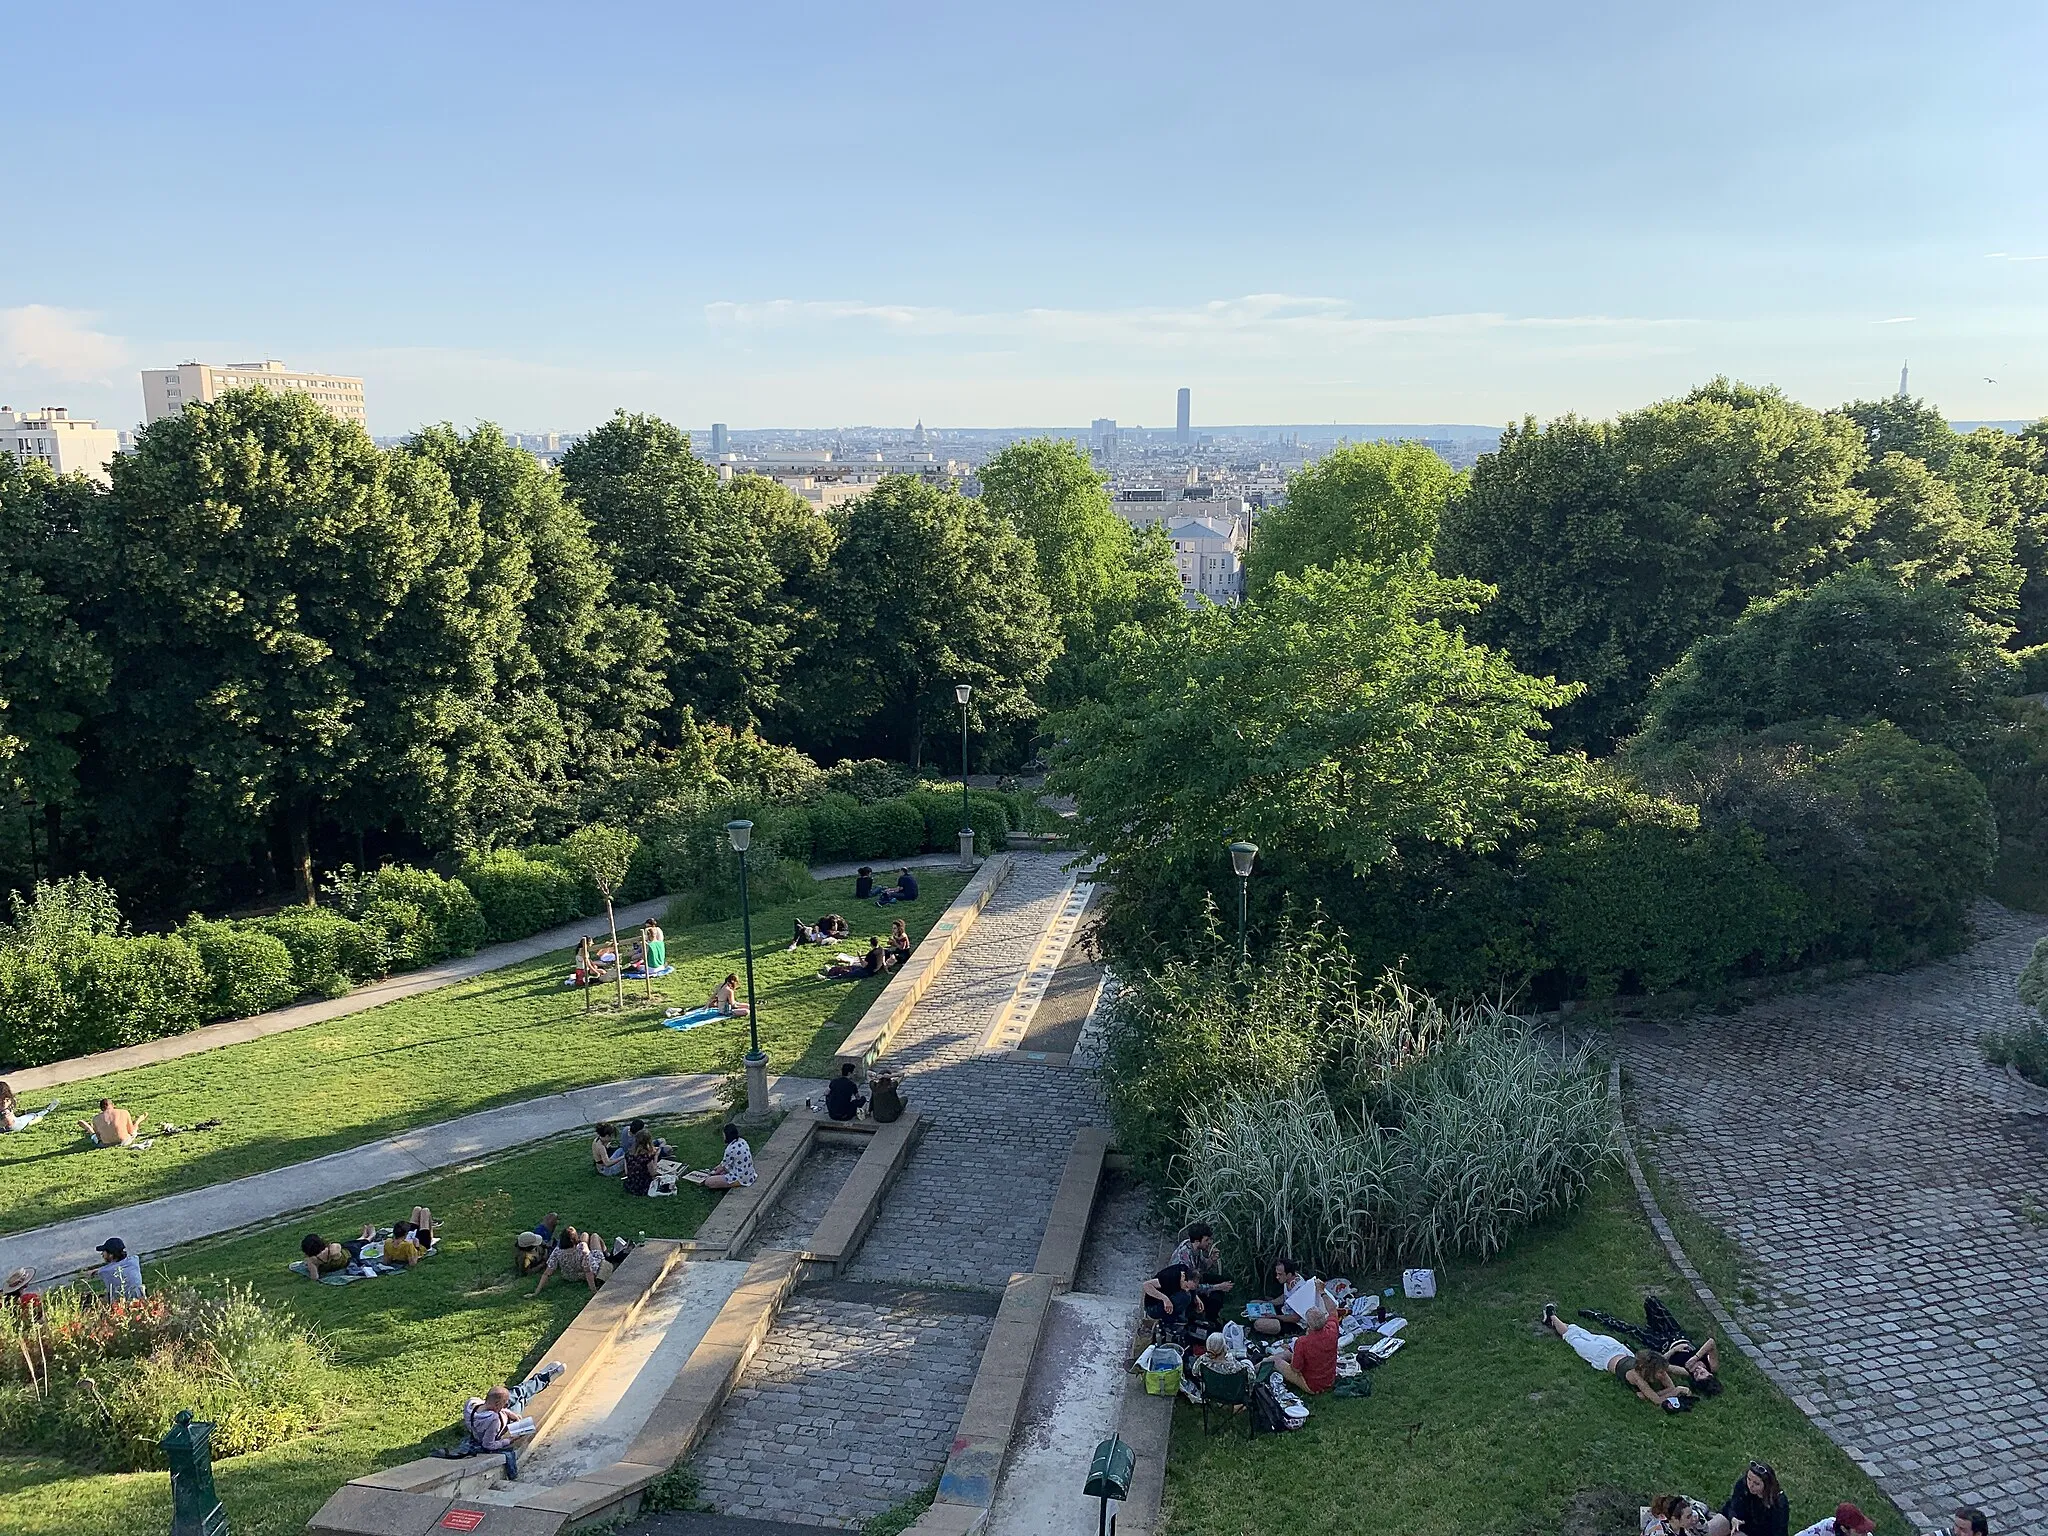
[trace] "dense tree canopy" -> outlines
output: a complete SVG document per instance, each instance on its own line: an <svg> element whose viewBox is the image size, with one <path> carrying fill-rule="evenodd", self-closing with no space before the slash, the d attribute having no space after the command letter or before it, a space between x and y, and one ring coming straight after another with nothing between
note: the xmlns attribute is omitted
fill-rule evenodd
<svg viewBox="0 0 2048 1536"><path fill-rule="evenodd" d="M1868 500L1852 483L1866 460L1860 432L1852 421L1800 406L1776 392L1722 381L1602 424L1567 417L1540 428L1531 420L1509 429L1447 511L1439 547L1446 568L1492 583L1500 594L1479 619L1478 634L1506 649L1524 669L1585 684L1586 694L1558 717L1560 740L1602 749L1632 729L1647 688L1696 638L1728 628L1748 605L1838 564L1870 520Z"/></svg>
<svg viewBox="0 0 2048 1536"><path fill-rule="evenodd" d="M689 708L701 719L747 724L773 705L789 661L790 615L776 593L779 573L747 515L756 503L730 495L711 468L692 455L687 435L657 417L621 411L565 454L559 467L569 495L587 518L620 600L657 616L666 636L665 683L674 709Z"/></svg>
<svg viewBox="0 0 2048 1536"><path fill-rule="evenodd" d="M1261 517L1246 562L1247 588L1254 596L1278 574L1297 575L1309 567L1328 567L1345 558L1385 564L1409 558L1428 560L1448 500L1461 480L1435 452L1418 442L1345 444L1290 476L1285 504Z"/></svg>
<svg viewBox="0 0 2048 1536"><path fill-rule="evenodd" d="M828 649L800 682L806 744L832 754L886 755L921 763L928 738L946 739L957 727L954 685L973 685L973 719L986 730L1035 716L1034 690L1042 683L1061 645L1048 605L1036 582L1033 548L1006 518L993 514L980 502L909 476L893 476L832 514L836 542L825 574L822 600Z"/></svg>

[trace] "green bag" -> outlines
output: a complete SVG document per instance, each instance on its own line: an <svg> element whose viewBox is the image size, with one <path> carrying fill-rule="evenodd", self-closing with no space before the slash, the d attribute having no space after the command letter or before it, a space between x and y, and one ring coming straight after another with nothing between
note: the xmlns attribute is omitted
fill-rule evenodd
<svg viewBox="0 0 2048 1536"><path fill-rule="evenodd" d="M1182 1356L1180 1350L1170 1345L1153 1344L1139 1357L1138 1364L1143 1372L1146 1392L1151 1395L1173 1396L1179 1392L1182 1379Z"/></svg>

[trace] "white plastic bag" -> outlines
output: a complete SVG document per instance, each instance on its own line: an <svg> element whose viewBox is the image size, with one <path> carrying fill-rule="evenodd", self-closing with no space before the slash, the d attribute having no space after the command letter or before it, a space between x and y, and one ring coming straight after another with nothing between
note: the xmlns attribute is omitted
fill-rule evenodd
<svg viewBox="0 0 2048 1536"><path fill-rule="evenodd" d="M1403 1273L1403 1288L1405 1296L1411 1299L1425 1299L1435 1297L1437 1293L1436 1278L1433 1269L1408 1269Z"/></svg>

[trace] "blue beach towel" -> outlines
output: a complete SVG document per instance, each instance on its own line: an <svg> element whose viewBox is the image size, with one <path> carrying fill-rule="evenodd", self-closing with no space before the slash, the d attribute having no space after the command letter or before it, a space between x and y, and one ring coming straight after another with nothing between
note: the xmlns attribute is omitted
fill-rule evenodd
<svg viewBox="0 0 2048 1536"><path fill-rule="evenodd" d="M665 1028L676 1030L686 1030L721 1019L725 1016L716 1008L704 1006L676 1015L667 1017L662 1021Z"/></svg>
<svg viewBox="0 0 2048 1536"><path fill-rule="evenodd" d="M638 967L630 967L621 972L623 979L631 980L638 979L643 980L657 978L671 974L673 970L673 965L664 964L654 968L651 972Z"/></svg>

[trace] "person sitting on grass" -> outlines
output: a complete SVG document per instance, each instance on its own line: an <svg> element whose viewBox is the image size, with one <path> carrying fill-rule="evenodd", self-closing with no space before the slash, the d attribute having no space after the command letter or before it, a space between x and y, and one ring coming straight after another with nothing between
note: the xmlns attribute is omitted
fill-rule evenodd
<svg viewBox="0 0 2048 1536"><path fill-rule="evenodd" d="M634 1136L625 1158L623 1180L625 1194L636 1196L649 1196L661 1156L659 1149L649 1131L641 1130Z"/></svg>
<svg viewBox="0 0 2048 1536"><path fill-rule="evenodd" d="M823 969L819 974L824 979L839 981L855 981L867 979L883 973L887 966L886 955L878 938L871 936L869 950L860 960L849 963L839 963Z"/></svg>
<svg viewBox="0 0 2048 1536"><path fill-rule="evenodd" d="M1690 1389L1674 1382L1668 1363L1649 1349L1635 1349L1610 1336L1591 1333L1576 1324L1566 1324L1557 1314L1555 1304L1545 1304L1541 1323L1568 1344L1587 1364L1624 1382L1646 1402L1676 1413L1690 1404ZM1775 1536L1788 1536L1781 1529Z"/></svg>
<svg viewBox="0 0 2048 1536"><path fill-rule="evenodd" d="M1797 1536L1869 1536L1875 1529L1874 1522L1854 1504L1846 1502L1838 1505L1833 1515L1802 1530Z"/></svg>
<svg viewBox="0 0 2048 1536"><path fill-rule="evenodd" d="M0 1081L0 1132L9 1133L25 1130L33 1126L57 1108L60 1101L54 1100L42 1111L22 1112L14 1092L9 1084Z"/></svg>
<svg viewBox="0 0 2048 1536"><path fill-rule="evenodd" d="M310 1233L303 1237L300 1246L308 1279L319 1280L323 1273L343 1271L359 1261L362 1249L376 1238L375 1225L365 1225L357 1239L331 1242L317 1233Z"/></svg>
<svg viewBox="0 0 2048 1536"><path fill-rule="evenodd" d="M1336 1310L1319 1305L1312 1308L1304 1320L1304 1332L1289 1345L1276 1349L1272 1356L1283 1379L1298 1392L1309 1396L1331 1391L1335 1384L1340 1326Z"/></svg>
<svg viewBox="0 0 2048 1536"><path fill-rule="evenodd" d="M738 982L737 973L729 973L722 982L714 988L706 1005L717 1010L722 1017L744 1016L750 1013L748 1004L736 1000L735 992Z"/></svg>
<svg viewBox="0 0 2048 1536"><path fill-rule="evenodd" d="M503 1453L505 1477L515 1481L518 1475L516 1446L535 1432L535 1422L520 1415L528 1402L566 1372L566 1365L555 1360L516 1387L494 1386L482 1397L468 1399L461 1416L465 1442L457 1449L462 1453Z"/></svg>
<svg viewBox="0 0 2048 1536"><path fill-rule="evenodd" d="M110 1148L130 1145L135 1141L143 1122L130 1115L128 1111L115 1105L107 1098L100 1098L98 1114L89 1120L79 1120L79 1125L96 1148Z"/></svg>
<svg viewBox="0 0 2048 1536"><path fill-rule="evenodd" d="M594 1168L601 1176L616 1177L623 1175L625 1164L625 1152L619 1145L618 1128L612 1122L603 1121L596 1124L590 1150Z"/></svg>
<svg viewBox="0 0 2048 1536"><path fill-rule="evenodd" d="M1710 1536L1789 1536L1789 1500L1780 1485L1773 1468L1766 1462L1752 1461L1741 1478L1737 1480L1721 1511L1710 1519L1707 1529Z"/></svg>
<svg viewBox="0 0 2048 1536"><path fill-rule="evenodd" d="M1158 1331L1163 1338L1184 1340L1190 1337L1190 1329L1200 1326L1215 1328L1219 1322L1205 1307L1195 1274L1183 1264L1170 1264L1143 1283L1142 1292L1144 1312L1158 1324Z"/></svg>
<svg viewBox="0 0 2048 1536"><path fill-rule="evenodd" d="M543 1272L533 1295L538 1296L559 1273L567 1282L582 1278L591 1292L598 1290L597 1272L600 1256L593 1256L585 1245L582 1235L572 1226L565 1226L559 1233L543 1267Z"/></svg>
<svg viewBox="0 0 2048 1536"><path fill-rule="evenodd" d="M894 919L891 925L891 931L887 947L889 962L892 966L899 965L910 957L913 949L913 942L908 933L906 923L901 919Z"/></svg>
<svg viewBox="0 0 2048 1536"><path fill-rule="evenodd" d="M1651 1503L1640 1510L1641 1536L1704 1536L1711 1513L1703 1503L1682 1494L1665 1494L1652 1499Z"/></svg>
<svg viewBox="0 0 2048 1536"><path fill-rule="evenodd" d="M1320 1279L1308 1276L1292 1258L1282 1258L1275 1261L1274 1276L1280 1292L1274 1316L1254 1319L1254 1327L1257 1332L1269 1336L1279 1336L1287 1327L1302 1328L1309 1312L1319 1306L1334 1313L1338 1309Z"/></svg>
<svg viewBox="0 0 2048 1536"><path fill-rule="evenodd" d="M21 1266L10 1272L0 1287L0 1307L16 1311L25 1319L40 1315L43 1310L42 1295L38 1292L30 1289L38 1274L33 1266Z"/></svg>
<svg viewBox="0 0 2048 1536"><path fill-rule="evenodd" d="M906 867L899 870L895 885L881 890L876 895L877 904L882 906L905 902L915 902L919 896L919 885L913 872Z"/></svg>
<svg viewBox="0 0 2048 1536"><path fill-rule="evenodd" d="M851 928L848 920L839 914L828 912L820 917L815 927L822 936L821 942L834 939L842 939L850 936Z"/></svg>
<svg viewBox="0 0 2048 1536"><path fill-rule="evenodd" d="M722 1161L706 1174L701 1187L708 1189L721 1190L754 1185L758 1177L750 1147L735 1124L728 1122L723 1129L725 1149Z"/></svg>
<svg viewBox="0 0 2048 1536"><path fill-rule="evenodd" d="M100 1283L109 1302L141 1299L145 1292L139 1261L127 1251L124 1239L111 1236L98 1246L97 1251L103 1263L93 1271L93 1278Z"/></svg>
<svg viewBox="0 0 2048 1536"><path fill-rule="evenodd" d="M1233 1282L1223 1278L1223 1270L1212 1227L1205 1223L1196 1223L1188 1228L1185 1237L1172 1253L1170 1262L1185 1265L1196 1274L1200 1286L1206 1294L1225 1295L1233 1289Z"/></svg>
<svg viewBox="0 0 2048 1536"><path fill-rule="evenodd" d="M841 1065L840 1074L828 1084L825 1096L825 1108L829 1119L840 1122L854 1122L865 1099L856 1077L855 1063L847 1062Z"/></svg>
<svg viewBox="0 0 2048 1536"><path fill-rule="evenodd" d="M629 1147L644 1131L651 1135L657 1152L662 1160L674 1158L673 1150L667 1141L649 1130L648 1122L642 1118L635 1118L627 1125L626 1140Z"/></svg>

